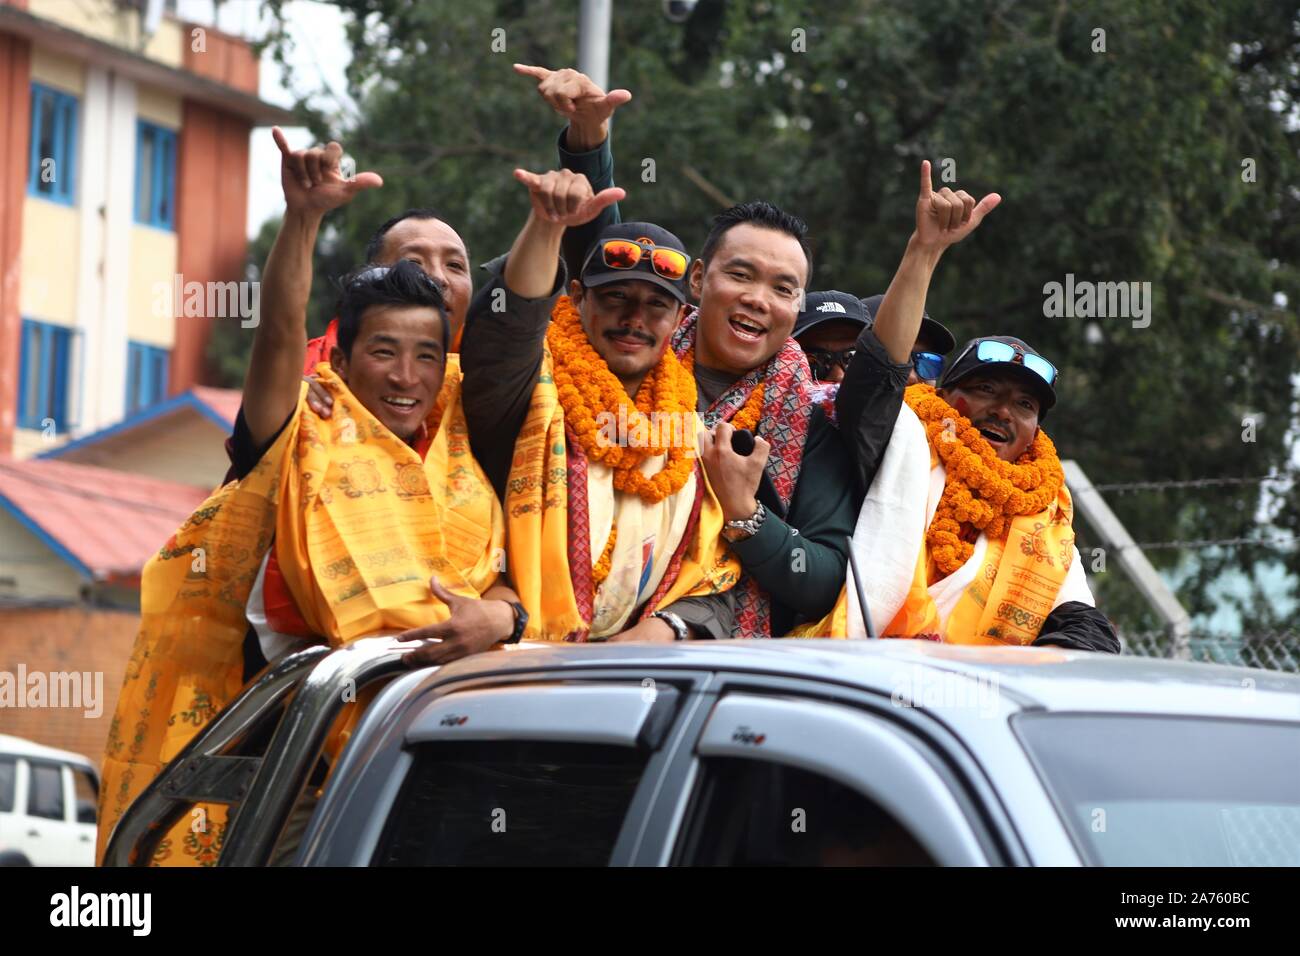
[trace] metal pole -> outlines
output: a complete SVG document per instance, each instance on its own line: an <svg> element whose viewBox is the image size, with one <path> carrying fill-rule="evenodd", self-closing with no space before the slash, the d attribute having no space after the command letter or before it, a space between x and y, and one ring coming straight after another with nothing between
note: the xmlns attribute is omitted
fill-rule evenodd
<svg viewBox="0 0 1300 956"><path fill-rule="evenodd" d="M601 89L608 90L610 36L612 16L612 0L581 0L578 30L578 69L592 79Z"/></svg>
<svg viewBox="0 0 1300 956"><path fill-rule="evenodd" d="M1071 460L1062 462L1066 482L1078 510L1098 532L1104 544L1113 550L1122 567L1151 606L1163 619L1173 640L1172 657L1180 659L1190 659L1190 617L1156 570L1076 462Z"/></svg>

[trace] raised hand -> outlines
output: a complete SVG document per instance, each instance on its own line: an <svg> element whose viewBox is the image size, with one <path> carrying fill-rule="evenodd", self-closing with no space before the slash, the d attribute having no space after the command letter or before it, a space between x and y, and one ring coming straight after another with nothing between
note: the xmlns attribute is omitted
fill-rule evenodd
<svg viewBox="0 0 1300 956"><path fill-rule="evenodd" d="M947 186L936 192L932 187L930 162L926 160L921 163L920 186L916 207L916 240L924 246L942 249L962 240L977 228L985 216L1001 202L1001 195L992 192L978 202L964 190L954 191Z"/></svg>
<svg viewBox="0 0 1300 956"><path fill-rule="evenodd" d="M588 222L597 216L602 210L625 197L625 190L613 186L594 195L589 182L582 174L562 169L539 174L520 169L514 169L514 178L529 190L534 215L545 222L570 227Z"/></svg>
<svg viewBox="0 0 1300 956"><path fill-rule="evenodd" d="M331 142L325 146L295 151L290 149L283 132L279 127L272 127L273 139L282 154L281 179L288 211L321 215L350 201L358 192L383 185L382 177L373 172L359 173L347 179L340 170L343 151L339 143Z"/></svg>
<svg viewBox="0 0 1300 956"><path fill-rule="evenodd" d="M543 67L516 63L513 68L516 73L537 81L537 91L544 101L557 113L569 121L568 147L576 151L592 149L603 141L608 131L608 120L618 107L630 101L632 95L627 89L616 89L606 93L586 75L574 69L549 70Z"/></svg>

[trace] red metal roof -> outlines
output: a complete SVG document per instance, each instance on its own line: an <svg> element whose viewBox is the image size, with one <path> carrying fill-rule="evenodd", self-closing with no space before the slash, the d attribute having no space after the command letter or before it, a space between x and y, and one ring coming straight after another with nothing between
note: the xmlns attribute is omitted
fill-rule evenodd
<svg viewBox="0 0 1300 956"><path fill-rule="evenodd" d="M194 386L191 390L199 400L207 405L227 420L232 427L242 400L242 391L235 389L218 388L203 386Z"/></svg>
<svg viewBox="0 0 1300 956"><path fill-rule="evenodd" d="M211 492L199 487L54 459L15 459L0 455L0 505L73 566L97 579L136 577L148 560Z"/></svg>

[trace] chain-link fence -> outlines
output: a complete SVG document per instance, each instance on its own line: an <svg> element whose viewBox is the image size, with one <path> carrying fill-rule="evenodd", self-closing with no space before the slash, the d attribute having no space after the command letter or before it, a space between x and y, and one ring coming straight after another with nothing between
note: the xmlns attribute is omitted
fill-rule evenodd
<svg viewBox="0 0 1300 956"><path fill-rule="evenodd" d="M1300 632L1285 632L1232 635L1193 633L1188 640L1187 660L1252 667L1300 674ZM1172 658L1176 656L1173 637L1163 631L1122 634L1123 653L1138 656Z"/></svg>

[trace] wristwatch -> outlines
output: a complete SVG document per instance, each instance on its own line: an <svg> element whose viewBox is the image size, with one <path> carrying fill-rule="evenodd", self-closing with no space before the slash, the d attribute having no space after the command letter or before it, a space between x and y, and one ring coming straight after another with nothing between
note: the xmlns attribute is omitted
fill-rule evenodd
<svg viewBox="0 0 1300 956"><path fill-rule="evenodd" d="M761 501L757 503L756 511L748 519L727 521L721 532L723 538L730 542L747 539L757 533L764 521L767 513L765 508Z"/></svg>
<svg viewBox="0 0 1300 956"><path fill-rule="evenodd" d="M677 614L669 611L655 611L650 615L663 621L674 631L674 641L683 641L689 639L689 631L687 626Z"/></svg>
<svg viewBox="0 0 1300 956"><path fill-rule="evenodd" d="M520 641L525 631L530 616L520 602L507 602L512 609L514 616L514 625L511 634L501 643L514 644Z"/></svg>

